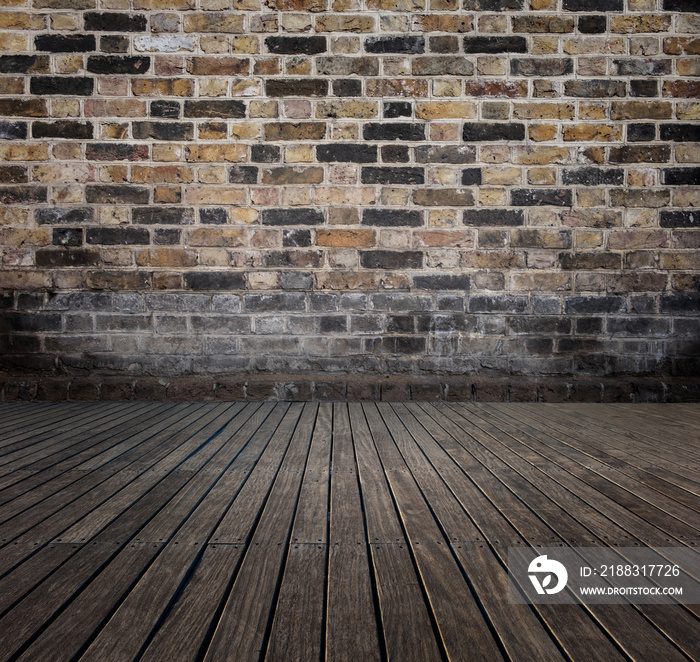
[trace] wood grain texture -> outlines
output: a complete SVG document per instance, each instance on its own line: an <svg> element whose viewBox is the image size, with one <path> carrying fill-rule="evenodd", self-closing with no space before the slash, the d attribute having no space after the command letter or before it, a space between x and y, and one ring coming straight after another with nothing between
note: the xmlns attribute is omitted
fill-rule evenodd
<svg viewBox="0 0 700 662"><path fill-rule="evenodd" d="M261 403L124 404L0 405L0 509L0 662L129 662L329 661L342 662L495 660L561 662L641 662L698 659L699 610L693 605L516 605L507 603L507 559L510 546L641 544L695 547L700 529L699 411L687 405L652 407L648 426L639 423L639 409L613 405L589 406L391 403ZM668 438L662 439L665 420L672 427Z"/></svg>

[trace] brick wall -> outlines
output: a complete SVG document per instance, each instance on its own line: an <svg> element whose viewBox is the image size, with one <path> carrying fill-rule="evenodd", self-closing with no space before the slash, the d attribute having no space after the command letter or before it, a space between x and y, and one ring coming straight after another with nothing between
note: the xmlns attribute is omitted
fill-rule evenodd
<svg viewBox="0 0 700 662"><path fill-rule="evenodd" d="M0 16L0 236L2 247L0 347L4 398L458 398L529 400L670 400L696 397L700 363L699 280L700 206L700 2L696 0L240 0L4 0Z"/></svg>

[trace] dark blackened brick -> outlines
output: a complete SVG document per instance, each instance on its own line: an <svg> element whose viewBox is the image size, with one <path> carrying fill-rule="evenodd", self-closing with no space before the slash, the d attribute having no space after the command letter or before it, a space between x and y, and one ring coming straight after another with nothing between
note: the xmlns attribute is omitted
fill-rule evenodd
<svg viewBox="0 0 700 662"><path fill-rule="evenodd" d="M89 52L96 50L96 41L94 35L86 35L76 34L68 35L44 34L35 37L35 47L37 51L62 52L68 53Z"/></svg>
<svg viewBox="0 0 700 662"><path fill-rule="evenodd" d="M281 147L274 145L259 144L251 146L251 161L253 162L272 163L279 162L281 158Z"/></svg>
<svg viewBox="0 0 700 662"><path fill-rule="evenodd" d="M167 228L156 228L153 233L153 243L156 245L175 245L180 243L181 237L181 232L179 229Z"/></svg>
<svg viewBox="0 0 700 662"><path fill-rule="evenodd" d="M696 315L700 309L700 293L690 292L688 293L669 295L664 295L660 297L660 313L687 315L685 314Z"/></svg>
<svg viewBox="0 0 700 662"><path fill-rule="evenodd" d="M270 251L265 253L262 259L262 265L265 267L295 267L316 268L320 267L323 257L322 251Z"/></svg>
<svg viewBox="0 0 700 662"><path fill-rule="evenodd" d="M410 161L409 148L405 145L383 145L381 148L382 161L385 163L406 163Z"/></svg>
<svg viewBox="0 0 700 662"><path fill-rule="evenodd" d="M369 53L409 53L413 54L425 52L425 39L423 36L407 35L397 35L393 36L369 37L365 39L365 51Z"/></svg>
<svg viewBox="0 0 700 662"><path fill-rule="evenodd" d="M41 95L88 96L93 94L94 88L94 79L85 77L50 77L32 77L30 83L30 94Z"/></svg>
<svg viewBox="0 0 700 662"><path fill-rule="evenodd" d="M654 80L640 79L630 80L630 97L644 97L649 98L658 96L658 81Z"/></svg>
<svg viewBox="0 0 700 662"><path fill-rule="evenodd" d="M139 139L151 139L168 141L173 140L179 141L192 139L194 134L193 123L167 122L135 122L131 125L134 138Z"/></svg>
<svg viewBox="0 0 700 662"><path fill-rule="evenodd" d="M482 182L482 173L481 168L470 168L462 170L462 176L461 181L462 185L480 185Z"/></svg>
<svg viewBox="0 0 700 662"><path fill-rule="evenodd" d="M443 314L418 315L416 318L416 325L418 333L445 333L465 331L477 332L473 316L467 316L463 314ZM451 288L455 290L461 288Z"/></svg>
<svg viewBox="0 0 700 662"><path fill-rule="evenodd" d="M201 224L215 224L219 225L227 223L227 212L225 208L203 208L199 210L199 219Z"/></svg>
<svg viewBox="0 0 700 662"><path fill-rule="evenodd" d="M415 318L411 315L393 315L387 316L386 323L386 329L388 333L414 333L415 329Z"/></svg>
<svg viewBox="0 0 700 662"><path fill-rule="evenodd" d="M87 229L86 238L86 243L90 244L113 245L141 245L148 244L150 239L148 230L143 228L100 227L102 228L91 228Z"/></svg>
<svg viewBox="0 0 700 662"><path fill-rule="evenodd" d="M150 57L122 56L89 56L87 64L87 70L92 73L103 74L121 74L134 75L146 73L150 67Z"/></svg>
<svg viewBox="0 0 700 662"><path fill-rule="evenodd" d="M423 226L423 221L422 212L415 210L402 210L378 208L376 209L368 208L363 210L362 219L362 225L393 227L409 226L414 227Z"/></svg>
<svg viewBox="0 0 700 662"><path fill-rule="evenodd" d="M524 224L524 213L520 210L486 209L480 209L476 210L464 210L463 223L467 225L491 227L512 226L520 226Z"/></svg>
<svg viewBox="0 0 700 662"><path fill-rule="evenodd" d="M347 331L347 316L337 316L321 316L319 322L319 331L322 333L343 333Z"/></svg>
<svg viewBox="0 0 700 662"><path fill-rule="evenodd" d="M281 226L286 225L316 225L324 223L324 215L320 210L311 208L292 208L290 209L265 209L262 213L262 223L265 225Z"/></svg>
<svg viewBox="0 0 700 662"><path fill-rule="evenodd" d="M417 141L425 140L425 127L423 124L405 123L376 123L372 122L364 126L363 136L365 140L394 140Z"/></svg>
<svg viewBox="0 0 700 662"><path fill-rule="evenodd" d="M626 85L624 81L608 80L571 80L565 82L565 95L570 96L588 98L598 98L621 97L626 96Z"/></svg>
<svg viewBox="0 0 700 662"><path fill-rule="evenodd" d="M589 16L580 16L578 20L578 31L585 34L601 34L606 32L607 28L607 19L605 15L591 15Z"/></svg>
<svg viewBox="0 0 700 662"><path fill-rule="evenodd" d="M245 278L243 273L239 272L222 271L218 272L214 271L210 272L205 271L201 272L191 272L184 275L186 289L197 290L241 290L245 289Z"/></svg>
<svg viewBox="0 0 700 662"><path fill-rule="evenodd" d="M365 340L365 351L369 353L390 354L423 354L425 351L426 342L425 338L419 337L409 337L398 336L394 337L373 338ZM383 391L387 388L383 385Z"/></svg>
<svg viewBox="0 0 700 662"><path fill-rule="evenodd" d="M265 39L266 45L270 53L285 54L303 54L312 55L325 52L327 49L326 37L320 36L301 37L291 36L270 36Z"/></svg>
<svg viewBox="0 0 700 662"><path fill-rule="evenodd" d="M185 100L184 116L188 118L244 118L246 113L246 107L244 102L237 100Z"/></svg>
<svg viewBox="0 0 700 662"><path fill-rule="evenodd" d="M431 274L427 275L415 275L413 278L413 283L416 288L428 290L468 290L471 286L470 276L461 274L457 275L453 274Z"/></svg>
<svg viewBox="0 0 700 662"><path fill-rule="evenodd" d="M662 140L681 142L696 142L700 141L700 124L680 124L662 124L660 136Z"/></svg>
<svg viewBox="0 0 700 662"><path fill-rule="evenodd" d="M316 148L316 157L319 162L342 162L365 163L372 163L377 162L377 147L374 145L343 143L339 143L324 145L318 145Z"/></svg>
<svg viewBox="0 0 700 662"><path fill-rule="evenodd" d="M370 269L420 269L423 265L423 253L419 251L398 251L379 250L371 251L361 252L360 257L361 266Z"/></svg>
<svg viewBox="0 0 700 662"><path fill-rule="evenodd" d="M100 259L100 252L96 249L74 248L67 248L63 249L38 249L36 252L36 264L40 267L71 267L90 266L98 264Z"/></svg>
<svg viewBox="0 0 700 662"><path fill-rule="evenodd" d="M83 243L83 228L54 228L52 232L52 241L53 245L64 246L81 246Z"/></svg>
<svg viewBox="0 0 700 662"><path fill-rule="evenodd" d="M129 51L130 43L129 37L124 35L105 35L100 37L99 43L100 47L100 51L108 53L126 53Z"/></svg>
<svg viewBox="0 0 700 662"><path fill-rule="evenodd" d="M515 189L511 191L511 204L514 206L539 206L543 205L554 206L572 206L572 191L569 189Z"/></svg>
<svg viewBox="0 0 700 662"><path fill-rule="evenodd" d="M43 186L16 186L12 187L0 187L0 204L29 203L39 203L47 201L47 187Z"/></svg>
<svg viewBox="0 0 700 662"><path fill-rule="evenodd" d="M169 207L143 207L141 208L135 208L132 212L132 221L134 224L155 225L187 225L194 222L194 212L192 208Z"/></svg>
<svg viewBox="0 0 700 662"><path fill-rule="evenodd" d="M177 119L180 117L181 109L181 104L179 101L157 100L150 103L150 112L151 116L173 119Z"/></svg>
<svg viewBox="0 0 700 662"><path fill-rule="evenodd" d="M620 169L606 169L594 167L583 167L581 168L568 168L564 169L562 183L568 184L592 186L611 185L622 185L624 182L624 170Z"/></svg>
<svg viewBox="0 0 700 662"><path fill-rule="evenodd" d="M148 145L136 145L128 143L94 143L86 145L86 156L87 160L108 161L122 160L135 161L144 160L148 159L149 153L149 149Z"/></svg>
<svg viewBox="0 0 700 662"><path fill-rule="evenodd" d="M412 117L412 104L409 102L384 102L383 107L383 117L385 118Z"/></svg>
<svg viewBox="0 0 700 662"><path fill-rule="evenodd" d="M671 59L617 59L613 61L613 73L624 76L659 76L671 74L672 66Z"/></svg>
<svg viewBox="0 0 700 662"><path fill-rule="evenodd" d="M662 183L668 185L700 185L700 167L696 167L692 168L682 168L666 169L662 170Z"/></svg>
<svg viewBox="0 0 700 662"><path fill-rule="evenodd" d="M495 37L479 36L476 37L468 36L464 38L464 52L468 54L477 53L527 53L527 41L525 37L519 36L493 36Z"/></svg>
<svg viewBox="0 0 700 662"><path fill-rule="evenodd" d="M666 11L691 12L696 13L700 12L700 0L663 0L663 9Z"/></svg>
<svg viewBox="0 0 700 662"><path fill-rule="evenodd" d="M563 9L566 11L599 12L614 12L623 11L623 0L563 0Z"/></svg>
<svg viewBox="0 0 700 662"><path fill-rule="evenodd" d="M361 96L362 92L362 81L357 79L341 79L339 80L334 80L332 84L333 94L334 96L343 97L354 97Z"/></svg>
<svg viewBox="0 0 700 662"><path fill-rule="evenodd" d="M52 225L61 224L72 225L90 223L94 222L94 210L91 208L50 208L46 209L36 209L34 215L36 223L40 225Z"/></svg>
<svg viewBox="0 0 700 662"><path fill-rule="evenodd" d="M27 136L27 122L18 122L0 121L0 139L9 140L16 140L25 139Z"/></svg>
<svg viewBox="0 0 700 662"><path fill-rule="evenodd" d="M0 116L10 117L15 116L40 117L47 117L48 113L47 102L42 99L26 99L6 98L0 100Z"/></svg>
<svg viewBox="0 0 700 662"><path fill-rule="evenodd" d="M418 163L439 163L464 164L475 163L476 159L476 149L474 146L454 145L422 145L414 147L415 161Z"/></svg>
<svg viewBox="0 0 700 662"><path fill-rule="evenodd" d="M520 123L496 123L474 122L465 122L463 129L463 141L468 142L493 141L510 140L525 140L525 125Z"/></svg>
<svg viewBox="0 0 700 662"><path fill-rule="evenodd" d="M8 184L23 183L28 183L28 175L27 168L23 166L0 166L0 183Z"/></svg>
<svg viewBox="0 0 700 662"><path fill-rule="evenodd" d="M561 253L559 257L562 269L569 270L613 269L617 270L621 268L621 257L619 254L609 253L589 252L591 253Z"/></svg>
<svg viewBox="0 0 700 662"><path fill-rule="evenodd" d="M302 96L327 96L328 88L328 81L320 78L312 79L270 79L265 81L266 96L271 97Z"/></svg>
<svg viewBox="0 0 700 662"><path fill-rule="evenodd" d="M283 247L308 247L312 245L311 238L311 230L292 229L283 231Z"/></svg>
<svg viewBox="0 0 700 662"><path fill-rule="evenodd" d="M471 76L474 72L474 67L471 61L461 56L427 56L413 58L412 63L412 71L413 75L426 76L451 75Z"/></svg>
<svg viewBox="0 0 700 662"><path fill-rule="evenodd" d="M511 75L518 76L535 76L539 77L560 76L571 74L573 71L573 60L570 58L515 58L511 60Z"/></svg>
<svg viewBox="0 0 700 662"><path fill-rule="evenodd" d="M565 312L568 314L611 314L626 312L626 301L624 297L618 296L573 296L565 298Z"/></svg>
<svg viewBox="0 0 700 662"><path fill-rule="evenodd" d="M415 167L362 167L361 182L367 184L424 184L424 169Z"/></svg>
<svg viewBox="0 0 700 662"><path fill-rule="evenodd" d="M0 56L0 73L49 73L49 56L23 55L8 55L4 56Z"/></svg>
<svg viewBox="0 0 700 662"><path fill-rule="evenodd" d="M665 145L629 145L618 147L610 147L609 163L665 163L669 161L671 152L670 147Z"/></svg>
<svg viewBox="0 0 700 662"><path fill-rule="evenodd" d="M84 24L85 30L92 31L115 32L145 32L147 28L147 16L140 14L132 14L113 12L89 12L84 15Z"/></svg>
<svg viewBox="0 0 700 662"><path fill-rule="evenodd" d="M660 211L660 226L664 228L689 228L700 227L700 211Z"/></svg>
<svg viewBox="0 0 700 662"><path fill-rule="evenodd" d="M470 11L520 11L524 9L524 0L463 0L463 9Z"/></svg>
<svg viewBox="0 0 700 662"><path fill-rule="evenodd" d="M643 123L641 124L631 124L627 126L627 140L630 142L644 142L656 140L656 128L654 124Z"/></svg>
<svg viewBox="0 0 700 662"><path fill-rule="evenodd" d="M253 184L257 182L258 174L258 168L255 166L232 166L229 171L229 183L240 183Z"/></svg>
<svg viewBox="0 0 700 662"><path fill-rule="evenodd" d="M86 185L86 200L88 203L107 204L147 204L149 200L149 189L144 187L125 185Z"/></svg>
<svg viewBox="0 0 700 662"><path fill-rule="evenodd" d="M63 120L52 122L34 122L32 126L32 138L55 138L78 139L91 139L93 136L93 124L89 122L80 122Z"/></svg>
<svg viewBox="0 0 700 662"><path fill-rule="evenodd" d="M431 52L444 54L451 53L457 53L459 50L459 42L457 36L446 36L433 36L429 37L429 47Z"/></svg>
<svg viewBox="0 0 700 662"><path fill-rule="evenodd" d="M491 296L481 295L476 295L469 298L468 307L468 312L495 313L522 313L527 311L528 304L528 300L526 296L503 295L495 295Z"/></svg>

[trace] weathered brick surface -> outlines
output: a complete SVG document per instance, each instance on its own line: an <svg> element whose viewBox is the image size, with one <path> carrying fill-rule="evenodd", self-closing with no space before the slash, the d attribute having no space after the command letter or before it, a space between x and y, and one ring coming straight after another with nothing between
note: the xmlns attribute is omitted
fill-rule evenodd
<svg viewBox="0 0 700 662"><path fill-rule="evenodd" d="M623 401L700 399L700 297L700 24L696 0L336 0L236 0L12 0L0 9L0 381L3 399L336 400Z"/></svg>

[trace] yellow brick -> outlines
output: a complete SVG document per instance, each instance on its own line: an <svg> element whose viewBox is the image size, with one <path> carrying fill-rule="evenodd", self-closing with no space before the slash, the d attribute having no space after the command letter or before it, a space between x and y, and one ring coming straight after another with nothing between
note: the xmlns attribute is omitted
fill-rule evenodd
<svg viewBox="0 0 700 662"><path fill-rule="evenodd" d="M668 31L671 24L671 16L667 15L657 15L648 14L636 16L612 16L610 19L610 28L613 33L652 33Z"/></svg>
<svg viewBox="0 0 700 662"><path fill-rule="evenodd" d="M32 172L33 180L44 183L83 183L95 180L95 170L94 166L85 164L43 164L32 167Z"/></svg>
<svg viewBox="0 0 700 662"><path fill-rule="evenodd" d="M157 162L182 161L183 159L184 150L182 146L169 144L156 144L158 143L152 145L152 159Z"/></svg>
<svg viewBox="0 0 700 662"><path fill-rule="evenodd" d="M184 32L211 33L243 33L244 16L232 13L217 13L213 14L205 13L197 13L193 14L185 15L184 26Z"/></svg>
<svg viewBox="0 0 700 662"><path fill-rule="evenodd" d="M46 17L43 15L32 14L21 12L8 12L0 11L0 29L17 30L42 30L46 28Z"/></svg>
<svg viewBox="0 0 700 662"><path fill-rule="evenodd" d="M365 119L378 117L378 106L377 102L344 101L331 101L329 102L320 102L317 107L316 114L316 118L348 118Z"/></svg>
<svg viewBox="0 0 700 662"><path fill-rule="evenodd" d="M519 168L509 167L497 168L499 167L482 167L482 180L483 184L488 185L507 186L521 184L521 171Z"/></svg>
<svg viewBox="0 0 700 662"><path fill-rule="evenodd" d="M31 229L5 228L0 231L0 244L7 247L10 246L15 248L19 248L23 246L44 246L52 244L52 234L50 229Z"/></svg>
<svg viewBox="0 0 700 662"><path fill-rule="evenodd" d="M185 150L185 157L188 162L244 162L247 158L247 149L245 145L230 144L222 145L213 145L204 144L200 145L188 145Z"/></svg>
<svg viewBox="0 0 700 662"><path fill-rule="evenodd" d="M0 51L27 51L27 37L20 34L0 34Z"/></svg>
<svg viewBox="0 0 700 662"><path fill-rule="evenodd" d="M478 188L478 203L485 206L503 206L508 204L507 199L507 192L503 189L496 189Z"/></svg>
<svg viewBox="0 0 700 662"><path fill-rule="evenodd" d="M514 148L514 162L519 164L528 165L532 165L563 164L571 162L570 149L563 147L536 146L530 147L519 146Z"/></svg>
<svg viewBox="0 0 700 662"><path fill-rule="evenodd" d="M327 14L316 17L316 32L355 32L359 33L372 32L375 26L375 18L372 16Z"/></svg>
<svg viewBox="0 0 700 662"><path fill-rule="evenodd" d="M513 117L520 119L573 119L575 116L575 105L572 103L515 103L513 106Z"/></svg>
<svg viewBox="0 0 700 662"><path fill-rule="evenodd" d="M218 187L198 186L194 188L186 188L184 199L186 203L191 204L245 204L246 200L246 191L239 187Z"/></svg>
<svg viewBox="0 0 700 662"><path fill-rule="evenodd" d="M563 132L565 141L588 141L603 142L618 141L622 139L622 126L601 125L595 124L582 124L573 126L565 126Z"/></svg>
<svg viewBox="0 0 700 662"><path fill-rule="evenodd" d="M138 251L136 255L136 261L139 266L170 267L188 267L197 265L198 261L197 252L172 248L156 248Z"/></svg>
<svg viewBox="0 0 700 662"><path fill-rule="evenodd" d="M289 163L306 162L312 162L314 159L314 154L313 147L309 145L293 145L285 147L285 162Z"/></svg>
<svg viewBox="0 0 700 662"><path fill-rule="evenodd" d="M49 150L48 145L0 145L0 161L4 160L9 161L43 161L49 159Z"/></svg>
<svg viewBox="0 0 700 662"><path fill-rule="evenodd" d="M557 134L557 125L530 125L528 128L528 134L531 140L538 142L554 140Z"/></svg>
<svg viewBox="0 0 700 662"><path fill-rule="evenodd" d="M477 116L477 105L473 103L461 101L449 102L418 102L416 112L416 116L421 119L462 119L460 118L472 119Z"/></svg>
<svg viewBox="0 0 700 662"><path fill-rule="evenodd" d="M246 245L247 233L245 230L226 228L201 228L189 231L187 240L190 246L227 247L237 247Z"/></svg>
<svg viewBox="0 0 700 662"><path fill-rule="evenodd" d="M233 208L229 210L229 216L231 223L249 225L257 222L259 213L256 209L248 208Z"/></svg>
<svg viewBox="0 0 700 662"><path fill-rule="evenodd" d="M146 166L134 165L132 168L132 174L131 181L139 183L168 183L172 184L181 183L189 183L193 181L193 173L192 168L181 166Z"/></svg>

